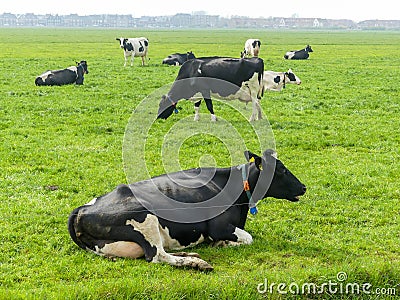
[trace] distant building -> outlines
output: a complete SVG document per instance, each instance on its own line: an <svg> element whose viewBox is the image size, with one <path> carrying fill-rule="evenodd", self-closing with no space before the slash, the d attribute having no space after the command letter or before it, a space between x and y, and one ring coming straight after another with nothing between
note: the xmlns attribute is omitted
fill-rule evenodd
<svg viewBox="0 0 400 300"><path fill-rule="evenodd" d="M38 26L59 27L69 27L73 28L80 27L121 28L267 28L308 29L355 29L378 30L400 30L400 20L368 20L357 23L351 20L343 19L299 18L296 16L289 18L276 17L262 18L252 18L244 16L233 16L229 18L224 18L217 15L209 15L203 11L190 14L179 13L172 16L143 16L139 18L135 18L131 15L112 15L106 14L98 15L80 16L76 14L64 15L37 15L30 13L20 15L16 15L9 13L4 13L0 15L0 27L34 27Z"/></svg>

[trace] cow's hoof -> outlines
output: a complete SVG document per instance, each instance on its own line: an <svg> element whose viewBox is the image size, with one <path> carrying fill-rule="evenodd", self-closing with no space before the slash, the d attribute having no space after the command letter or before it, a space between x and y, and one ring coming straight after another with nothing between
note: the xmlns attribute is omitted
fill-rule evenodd
<svg viewBox="0 0 400 300"><path fill-rule="evenodd" d="M211 120L212 122L216 122L217 121L217 117L215 115L211 115Z"/></svg>
<svg viewBox="0 0 400 300"><path fill-rule="evenodd" d="M200 120L200 116L199 115L195 115L194 120L195 121L199 121Z"/></svg>
<svg viewBox="0 0 400 300"><path fill-rule="evenodd" d="M192 258L196 260L194 260L192 265L190 266L192 267L202 271L208 272L213 270L213 268L210 264L205 261L201 259Z"/></svg>

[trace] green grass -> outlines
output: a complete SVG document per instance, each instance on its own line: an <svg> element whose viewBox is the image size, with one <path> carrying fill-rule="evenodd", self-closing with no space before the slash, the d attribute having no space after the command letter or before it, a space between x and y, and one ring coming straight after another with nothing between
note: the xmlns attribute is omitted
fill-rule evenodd
<svg viewBox="0 0 400 300"><path fill-rule="evenodd" d="M345 271L348 277L345 283L371 283L373 293L378 288L395 288L400 295L400 177L399 172L400 114L400 59L398 53L400 42L399 32L283 31L182 31L23 29L0 29L0 170L0 299L227 299L284 298L278 292L258 294L257 285L265 282L292 284L337 282L336 275ZM254 238L253 245L234 248L213 248L203 244L193 249L216 268L208 274L193 270L177 269L165 264L150 264L142 260L108 260L82 250L71 241L66 226L69 213L75 208L127 181L122 150L125 132L135 107L145 98L174 80L179 69L161 65L161 60L170 53L192 51L198 56L238 56L247 37L259 37L263 42L261 53L267 69L281 71L291 68L302 80L302 86L289 85L281 93L266 92L261 104L272 128L279 157L309 189L298 203L267 198L259 203L259 215L249 218L246 229ZM176 156L182 168L198 167L200 156L211 153L217 166L228 166L231 162L226 143L206 134L186 139ZM193 117L192 103L181 101L181 114L152 124L144 162L153 176L162 172L159 148L168 129L184 117ZM82 59L88 60L89 70L83 86L34 87L35 76L48 69L64 68ZM115 38L121 36L147 36L150 41L150 63L142 68L137 58L133 68L123 66L123 55ZM216 114L240 130L246 146L257 147L252 134L246 135L248 123L217 101ZM282 57L285 51L304 47L308 42L314 51L308 61L285 61ZM353 294L290 295L291 298L348 299L360 297ZM143 120L154 119L159 100L154 98L154 114L142 114ZM224 138L225 126L222 122L212 127ZM206 114L200 123L206 129L210 122ZM144 177L147 171L139 167L137 173ZM364 299L379 296L362 294Z"/></svg>

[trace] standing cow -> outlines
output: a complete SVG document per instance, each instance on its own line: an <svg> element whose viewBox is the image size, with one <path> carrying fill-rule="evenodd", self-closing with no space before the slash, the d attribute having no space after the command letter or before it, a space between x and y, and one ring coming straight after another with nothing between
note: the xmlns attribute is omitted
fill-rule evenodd
<svg viewBox="0 0 400 300"><path fill-rule="evenodd" d="M233 95L239 91L243 83L251 79L257 72L257 96L255 100L260 99L263 95L262 83L264 68L264 61L260 58L232 58L210 57L208 58L198 58L187 61L182 66L170 90L167 95L163 95L159 105L158 118L167 119L176 108L177 102L181 99L191 99L197 92L201 94L211 115L211 120L216 121L217 119L214 113L211 97L211 93L215 93L223 97ZM197 113L201 103L201 99L195 103L195 109Z"/></svg>
<svg viewBox="0 0 400 300"><path fill-rule="evenodd" d="M149 43L148 39L144 37L134 38L126 38L120 37L122 38L116 38L116 40L120 42L120 46L124 51L124 60L125 58L124 66L126 66L127 61L130 56L131 58L131 66L133 66L134 58L135 57L141 57L142 59L142 66L146 65L145 64L145 60L147 57Z"/></svg>
<svg viewBox="0 0 400 300"><path fill-rule="evenodd" d="M175 66L179 66L181 65L188 60L195 58L196 58L192 51L185 53L175 53L170 55L162 61L162 64L166 64Z"/></svg>
<svg viewBox="0 0 400 300"><path fill-rule="evenodd" d="M82 86L84 79L84 75L89 73L87 66L87 62L83 60L75 66L72 66L65 69L47 71L40 75L35 79L35 84L38 86L44 86L42 85L52 86L56 85L58 86L75 83Z"/></svg>
<svg viewBox="0 0 400 300"><path fill-rule="evenodd" d="M294 50L286 52L286 53L284 56L285 59L299 60L308 59L309 57L309 52L313 52L311 46L307 45L304 49L300 50Z"/></svg>
<svg viewBox="0 0 400 300"><path fill-rule="evenodd" d="M264 74L263 80L264 90L281 91L283 87L284 88L285 88L287 83L300 85L302 83L301 82L300 78L295 75L291 69L290 68L287 72L283 72L265 71Z"/></svg>
<svg viewBox="0 0 400 300"><path fill-rule="evenodd" d="M242 58L247 57L258 57L260 49L261 43L259 39L249 39L245 42L244 51L240 53Z"/></svg>
<svg viewBox="0 0 400 300"><path fill-rule="evenodd" d="M101 256L114 257L138 258L144 256L148 262L159 263L163 262L178 267L187 267L210 271L214 268L207 262L199 258L198 254L181 252L169 254L167 250L178 250L196 245L205 241L212 241L216 245L238 246L252 243L253 237L244 230L248 213L257 214L256 204L261 198L272 197L296 202L306 191L306 187L277 159L274 151L268 149L261 157L249 151L244 151L248 163L228 168L199 168L162 175L128 185L120 185L114 191L94 199L88 203L73 210L68 221L68 230L73 241L80 247Z"/></svg>

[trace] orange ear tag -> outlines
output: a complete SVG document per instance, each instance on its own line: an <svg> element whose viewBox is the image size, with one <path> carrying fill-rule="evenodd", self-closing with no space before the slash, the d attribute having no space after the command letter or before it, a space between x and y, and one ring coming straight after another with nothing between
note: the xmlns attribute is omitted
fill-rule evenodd
<svg viewBox="0 0 400 300"><path fill-rule="evenodd" d="M244 189L244 191L249 191L250 189L249 183L246 179L246 181L243 181Z"/></svg>

